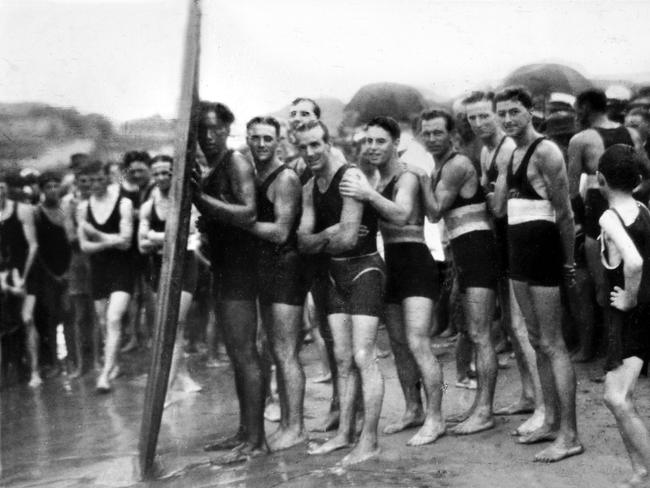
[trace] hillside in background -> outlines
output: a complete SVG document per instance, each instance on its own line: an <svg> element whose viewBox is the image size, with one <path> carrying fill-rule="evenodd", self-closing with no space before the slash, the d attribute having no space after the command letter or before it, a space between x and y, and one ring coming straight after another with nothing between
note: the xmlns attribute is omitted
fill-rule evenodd
<svg viewBox="0 0 650 488"><path fill-rule="evenodd" d="M43 103L18 103L12 104L0 103L0 166L5 167L12 165L35 167L40 170L67 165L70 155L76 152L87 152L96 158L117 160L125 150L136 148L140 148L155 152L169 152L173 139L174 121L167 120L157 115L152 117L127 122L116 127L107 117L99 114L82 114L73 108L54 107Z"/></svg>

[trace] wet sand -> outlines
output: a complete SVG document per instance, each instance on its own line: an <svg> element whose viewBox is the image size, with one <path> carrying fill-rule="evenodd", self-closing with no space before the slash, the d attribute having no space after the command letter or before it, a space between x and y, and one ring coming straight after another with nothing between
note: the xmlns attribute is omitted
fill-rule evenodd
<svg viewBox="0 0 650 488"><path fill-rule="evenodd" d="M205 387L201 393L187 395L165 411L158 444L158 464L161 477L155 481L139 482L137 476L137 448L146 375L146 352L124 355L125 375L116 380L113 394L98 397L94 391L94 374L70 381L63 377L47 381L41 389L31 390L24 384L1 391L0 487L221 487L327 487L350 486L362 487L557 488L607 488L630 475L630 467L613 418L601 402L603 385L590 381L602 373L600 362L576 366L578 381L578 421L585 454L551 465L532 463L533 456L545 445L523 446L516 444L509 433L525 420L525 416L497 417L497 428L468 437L445 436L432 445L421 447L406 447L415 429L389 436L380 435L381 453L377 459L344 469L336 465L349 450L343 450L319 457L307 456L306 444L239 465L225 467L215 463L219 453L204 453L203 445L234 432L239 421L230 368L205 369L205 356L193 355L189 364L194 376ZM314 348L308 346L300 353L308 377L305 407L307 429L319 425L327 412L331 385L310 383L309 379L318 375L313 362ZM474 392L456 388L452 347L436 347L444 366L446 383L443 407L444 414L459 412L471 404ZM386 390L379 430L402 414L403 402L391 356L379 360L386 380ZM496 407L512 403L519 396L519 381L515 363L511 358L508 370L499 370ZM648 420L650 385L647 378L640 378L636 397L642 417ZM328 438L327 434L311 433L310 437L316 441ZM273 432L277 424L266 422L267 433ZM386 336L382 330L381 343L387 348Z"/></svg>

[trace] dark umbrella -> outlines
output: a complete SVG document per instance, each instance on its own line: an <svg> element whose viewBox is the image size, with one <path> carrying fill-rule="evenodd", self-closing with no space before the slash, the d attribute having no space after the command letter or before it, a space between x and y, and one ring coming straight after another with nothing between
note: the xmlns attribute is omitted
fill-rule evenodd
<svg viewBox="0 0 650 488"><path fill-rule="evenodd" d="M534 97L543 96L546 98L553 92L561 92L576 95L585 90L593 87L592 83L580 73L574 69L564 65L545 63L539 63L522 66L514 71L503 80L501 87L516 85L522 85L529 89Z"/></svg>
<svg viewBox="0 0 650 488"><path fill-rule="evenodd" d="M399 121L407 122L425 108L426 102L421 92L411 86L394 83L383 82L366 85L359 89L344 109L346 113L346 122L353 125L366 123L376 116L390 116Z"/></svg>

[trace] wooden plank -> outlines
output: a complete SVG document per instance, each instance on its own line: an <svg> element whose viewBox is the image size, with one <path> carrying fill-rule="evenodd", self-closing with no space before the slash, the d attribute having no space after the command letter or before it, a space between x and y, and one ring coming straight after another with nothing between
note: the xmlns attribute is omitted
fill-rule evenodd
<svg viewBox="0 0 650 488"><path fill-rule="evenodd" d="M139 465L141 478L149 479L155 476L155 454L166 393L178 319L184 256L187 244L191 207L189 181L195 158L198 115L198 84L200 27L201 18L200 0L189 0L189 10L187 22L184 55L182 67L182 78L175 138L175 154L172 181L170 192L171 204L166 220L166 227L162 266L156 307L153 349L146 390L139 442Z"/></svg>

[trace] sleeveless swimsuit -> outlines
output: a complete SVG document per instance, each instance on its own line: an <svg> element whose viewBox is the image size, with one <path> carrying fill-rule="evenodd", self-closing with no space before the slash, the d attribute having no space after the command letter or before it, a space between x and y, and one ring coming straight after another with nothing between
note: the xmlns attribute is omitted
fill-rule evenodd
<svg viewBox="0 0 650 488"><path fill-rule="evenodd" d="M449 235L454 264L457 271L460 289L473 288L496 288L498 271L497 266L497 255L494 235L490 225L484 191L478 180L475 194L469 198L462 197L459 192L449 210L445 211L444 219ZM459 153L454 152L443 162L436 176L434 188L439 184L444 166ZM477 179L480 172L477 168Z"/></svg>
<svg viewBox="0 0 650 488"><path fill-rule="evenodd" d="M353 315L380 316L383 311L383 298L385 273L383 261L377 252L376 241L378 227L377 214L369 204L364 204L363 215L361 224L368 229L368 235L359 238L354 248L339 255L330 257L327 266L328 277L327 306L327 314L342 313ZM335 174L325 192L320 192L316 181L314 181L313 198L316 224L314 232L317 233L340 222L343 200L339 191L339 185L346 171L353 167L349 165L343 165Z"/></svg>
<svg viewBox="0 0 650 488"><path fill-rule="evenodd" d="M130 250L125 251L114 248L94 253L89 255L91 271L91 290L93 299L96 300L108 298L114 291L121 291L131 294L134 288L134 275L132 263L132 255ZM120 204L123 197L119 196L111 213L105 223L100 224L95 220L89 199L88 203L86 220L98 231L109 234L120 234Z"/></svg>
<svg viewBox="0 0 650 488"><path fill-rule="evenodd" d="M304 271L304 261L297 251L297 242L296 231L301 218L297 214L286 243L278 244L257 237L257 268L258 298L262 304L280 303L298 306L302 306L305 300L308 286ZM275 222L274 206L267 196L268 189L282 171L294 171L285 165L281 165L268 176L259 186L257 190L257 222Z"/></svg>
<svg viewBox="0 0 650 488"><path fill-rule="evenodd" d="M380 219L379 226L384 242L384 256L386 264L386 289L385 302L391 304L401 304L404 299L414 296L425 297L435 301L439 294L439 283L437 266L424 239L424 215L415 223L400 227ZM381 196L393 201L395 196L395 185L404 172L394 176L381 192Z"/></svg>
<svg viewBox="0 0 650 488"><path fill-rule="evenodd" d="M508 168L508 225L509 271L511 279L524 282L536 286L559 286L562 279L563 252L559 231L555 222L555 212L550 201L541 197L531 185L527 176L527 170L532 155L537 147L545 138L541 137L532 142L525 154L517 171L513 173L514 152Z"/></svg>
<svg viewBox="0 0 650 488"><path fill-rule="evenodd" d="M623 360L629 357L638 357L644 361L644 371L647 367L647 362L650 355L650 276L650 211L642 203L637 203L639 210L638 217L627 227L620 215L615 209L611 209L618 218L636 247L643 260L642 276L638 294L636 307L631 310L623 312L610 306L610 321L608 325L608 343L605 370L610 371L621 365ZM601 260L606 269L606 276L609 287L612 291L616 285L625 289L625 281L622 261L615 267L610 266L607 260L605 239L601 237Z"/></svg>

